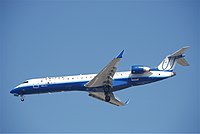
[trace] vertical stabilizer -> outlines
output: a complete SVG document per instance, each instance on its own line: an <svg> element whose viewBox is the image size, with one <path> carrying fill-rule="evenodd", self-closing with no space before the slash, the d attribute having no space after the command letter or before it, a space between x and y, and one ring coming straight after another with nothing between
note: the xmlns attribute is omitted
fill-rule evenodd
<svg viewBox="0 0 200 134"><path fill-rule="evenodd" d="M186 46L188 47L184 47L180 49L172 54L165 57L165 58L160 64L157 68L159 69L157 70L162 70L171 71L175 68L176 64L177 63L183 66L189 66L188 62L186 61L184 57L185 57L184 52L190 47Z"/></svg>

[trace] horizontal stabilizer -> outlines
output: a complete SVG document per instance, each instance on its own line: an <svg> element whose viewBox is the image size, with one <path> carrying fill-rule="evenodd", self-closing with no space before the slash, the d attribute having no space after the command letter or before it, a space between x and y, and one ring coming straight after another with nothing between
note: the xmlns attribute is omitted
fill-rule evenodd
<svg viewBox="0 0 200 134"><path fill-rule="evenodd" d="M188 62L183 58L179 58L177 61L177 63L183 66L189 66Z"/></svg>
<svg viewBox="0 0 200 134"><path fill-rule="evenodd" d="M187 47L184 47L178 50L169 56L171 57L175 57L183 54L189 47L190 46L185 46Z"/></svg>

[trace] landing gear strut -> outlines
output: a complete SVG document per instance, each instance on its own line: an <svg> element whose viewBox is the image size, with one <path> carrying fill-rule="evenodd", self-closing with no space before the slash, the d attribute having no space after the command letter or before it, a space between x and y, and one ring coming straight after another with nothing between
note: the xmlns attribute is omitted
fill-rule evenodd
<svg viewBox="0 0 200 134"><path fill-rule="evenodd" d="M110 102L111 97L110 99L110 93L109 92L111 87L107 86L104 88L105 100L106 102Z"/></svg>

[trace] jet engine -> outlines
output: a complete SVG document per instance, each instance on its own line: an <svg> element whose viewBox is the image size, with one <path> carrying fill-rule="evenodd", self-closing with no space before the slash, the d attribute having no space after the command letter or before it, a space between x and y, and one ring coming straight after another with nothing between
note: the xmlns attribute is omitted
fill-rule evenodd
<svg viewBox="0 0 200 134"><path fill-rule="evenodd" d="M131 67L131 73L134 74L141 74L146 73L150 71L150 69L151 68L140 65L135 65Z"/></svg>

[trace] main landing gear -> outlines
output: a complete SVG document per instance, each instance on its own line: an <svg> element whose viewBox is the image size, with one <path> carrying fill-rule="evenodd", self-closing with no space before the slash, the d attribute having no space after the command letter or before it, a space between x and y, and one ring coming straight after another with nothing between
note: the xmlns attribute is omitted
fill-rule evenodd
<svg viewBox="0 0 200 134"><path fill-rule="evenodd" d="M110 102L110 96L106 95L105 97L105 101L108 102Z"/></svg>
<svg viewBox="0 0 200 134"><path fill-rule="evenodd" d="M105 86L104 88L105 100L106 102L110 102L111 98L110 96L110 92L109 92L111 88L110 86Z"/></svg>
<svg viewBox="0 0 200 134"><path fill-rule="evenodd" d="M107 91L104 92L105 96L105 100L106 102L110 102L111 98L110 97L110 93Z"/></svg>

